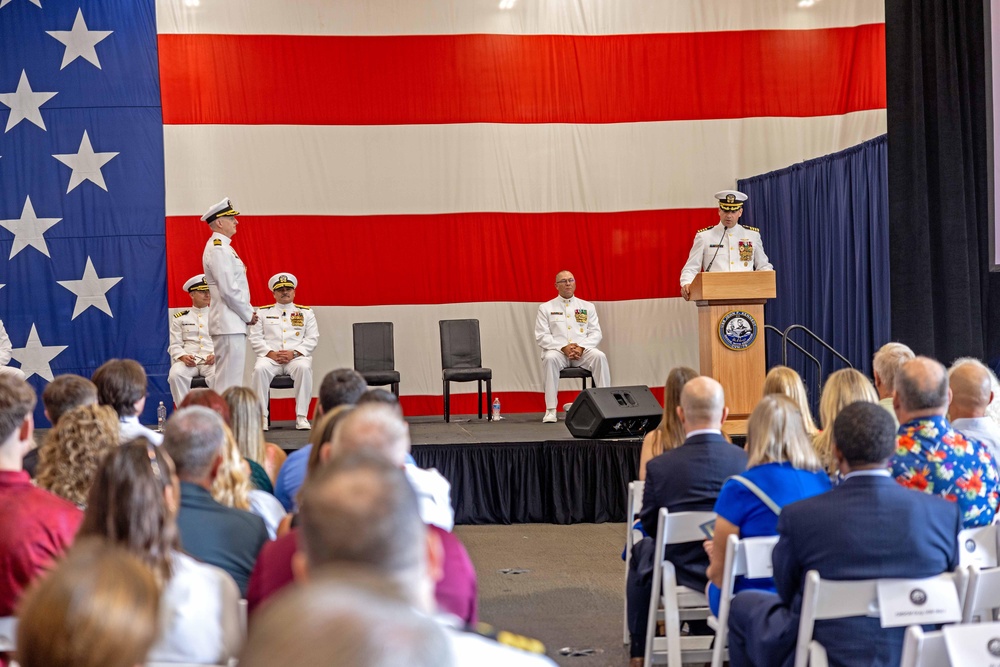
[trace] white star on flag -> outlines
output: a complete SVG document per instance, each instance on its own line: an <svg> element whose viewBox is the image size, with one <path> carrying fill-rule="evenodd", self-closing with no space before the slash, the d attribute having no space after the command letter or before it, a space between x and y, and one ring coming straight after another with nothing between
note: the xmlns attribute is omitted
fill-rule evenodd
<svg viewBox="0 0 1000 667"><path fill-rule="evenodd" d="M0 103L11 109L6 127L5 133L9 131L23 120L27 120L44 130L46 130L40 111L40 106L56 95L56 92L36 92L32 91L24 69L22 71L16 91L12 93L0 93Z"/></svg>
<svg viewBox="0 0 1000 667"><path fill-rule="evenodd" d="M14 0L0 0L0 9L13 1ZM28 0L33 4L41 8L41 0Z"/></svg>
<svg viewBox="0 0 1000 667"><path fill-rule="evenodd" d="M95 153L86 130L85 129L77 154L56 154L52 156L72 169L68 187L67 194L88 179L106 192L108 191L101 169L104 165L119 154L118 152L103 152Z"/></svg>
<svg viewBox="0 0 1000 667"><path fill-rule="evenodd" d="M81 57L101 69L95 46L104 39L111 35L113 31L88 30L82 12L79 8L71 30L67 31L45 31L51 36L66 46L60 70L64 68L76 59Z"/></svg>
<svg viewBox="0 0 1000 667"><path fill-rule="evenodd" d="M107 292L123 278L121 277L99 278L90 257L88 255L82 279L78 280L57 281L59 285L74 293L77 297L71 320L72 320L89 308L94 307L104 312L113 318L114 316L106 296Z"/></svg>
<svg viewBox="0 0 1000 667"><path fill-rule="evenodd" d="M21 368L27 379L32 375L37 375L51 382L54 378L50 365L51 360L68 348L64 345L43 346L39 338L35 324L32 325L25 347L12 349L12 358L20 362Z"/></svg>
<svg viewBox="0 0 1000 667"><path fill-rule="evenodd" d="M30 196L26 196L20 219L0 220L0 226L15 234L9 258L11 259L28 246L32 246L46 256L50 257L44 237L44 232L59 222L63 218L38 218L30 200Z"/></svg>

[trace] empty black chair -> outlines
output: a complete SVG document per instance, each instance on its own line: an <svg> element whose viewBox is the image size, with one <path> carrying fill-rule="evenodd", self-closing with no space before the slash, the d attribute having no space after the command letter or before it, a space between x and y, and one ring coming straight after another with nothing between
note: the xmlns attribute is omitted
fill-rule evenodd
<svg viewBox="0 0 1000 667"><path fill-rule="evenodd" d="M276 375L272 380L270 384L270 389L294 389L294 379L289 375ZM267 423L269 427L271 423L271 409L268 410ZM266 398L269 405L270 399L270 394Z"/></svg>
<svg viewBox="0 0 1000 667"><path fill-rule="evenodd" d="M595 387L596 385L591 371L581 367L566 367L560 371L559 376L560 379L573 379L580 378L582 381L582 390L587 390L587 379L591 379L591 387Z"/></svg>
<svg viewBox="0 0 1000 667"><path fill-rule="evenodd" d="M478 417L482 420L483 412L482 397L483 381L486 381L487 403L488 407L492 402L492 392L491 387L492 369L482 367L479 320L473 319L465 320L439 320L443 385L444 417L446 422L450 422L450 382L478 381ZM492 422L492 412L488 409L488 419Z"/></svg>
<svg viewBox="0 0 1000 667"><path fill-rule="evenodd" d="M201 388L208 388L207 379L203 376L197 376L192 379L190 385L190 389Z"/></svg>
<svg viewBox="0 0 1000 667"><path fill-rule="evenodd" d="M400 373L394 369L394 343L392 322L353 323L353 337L354 367L365 379L369 386L379 386L390 385L392 393L398 398L399 394Z"/></svg>

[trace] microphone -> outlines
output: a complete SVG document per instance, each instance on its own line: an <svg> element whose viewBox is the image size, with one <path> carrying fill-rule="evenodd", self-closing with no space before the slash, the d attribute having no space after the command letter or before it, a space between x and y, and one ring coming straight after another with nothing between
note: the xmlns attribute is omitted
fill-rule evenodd
<svg viewBox="0 0 1000 667"><path fill-rule="evenodd" d="M708 272L713 264L722 246L722 242L724 239L727 230L724 225L722 236L721 236L717 245L715 254L709 264L703 271Z"/></svg>

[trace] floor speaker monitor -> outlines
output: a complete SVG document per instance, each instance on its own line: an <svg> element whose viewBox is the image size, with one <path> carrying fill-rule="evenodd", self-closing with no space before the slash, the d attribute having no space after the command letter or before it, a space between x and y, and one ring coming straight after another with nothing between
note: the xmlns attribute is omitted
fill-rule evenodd
<svg viewBox="0 0 1000 667"><path fill-rule="evenodd" d="M637 437L645 434L657 426L661 420L662 408L647 386L589 388L579 394L566 416L566 426L573 436L583 438L619 437L626 436Z"/></svg>

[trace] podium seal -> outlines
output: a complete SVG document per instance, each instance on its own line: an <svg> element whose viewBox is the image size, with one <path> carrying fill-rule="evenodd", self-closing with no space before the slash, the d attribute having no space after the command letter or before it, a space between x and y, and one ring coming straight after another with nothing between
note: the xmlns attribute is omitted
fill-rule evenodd
<svg viewBox="0 0 1000 667"><path fill-rule="evenodd" d="M718 332L721 342L729 349L736 351L744 350L750 347L756 340L758 331L757 323L753 316L744 311L735 310L727 313L720 319Z"/></svg>

